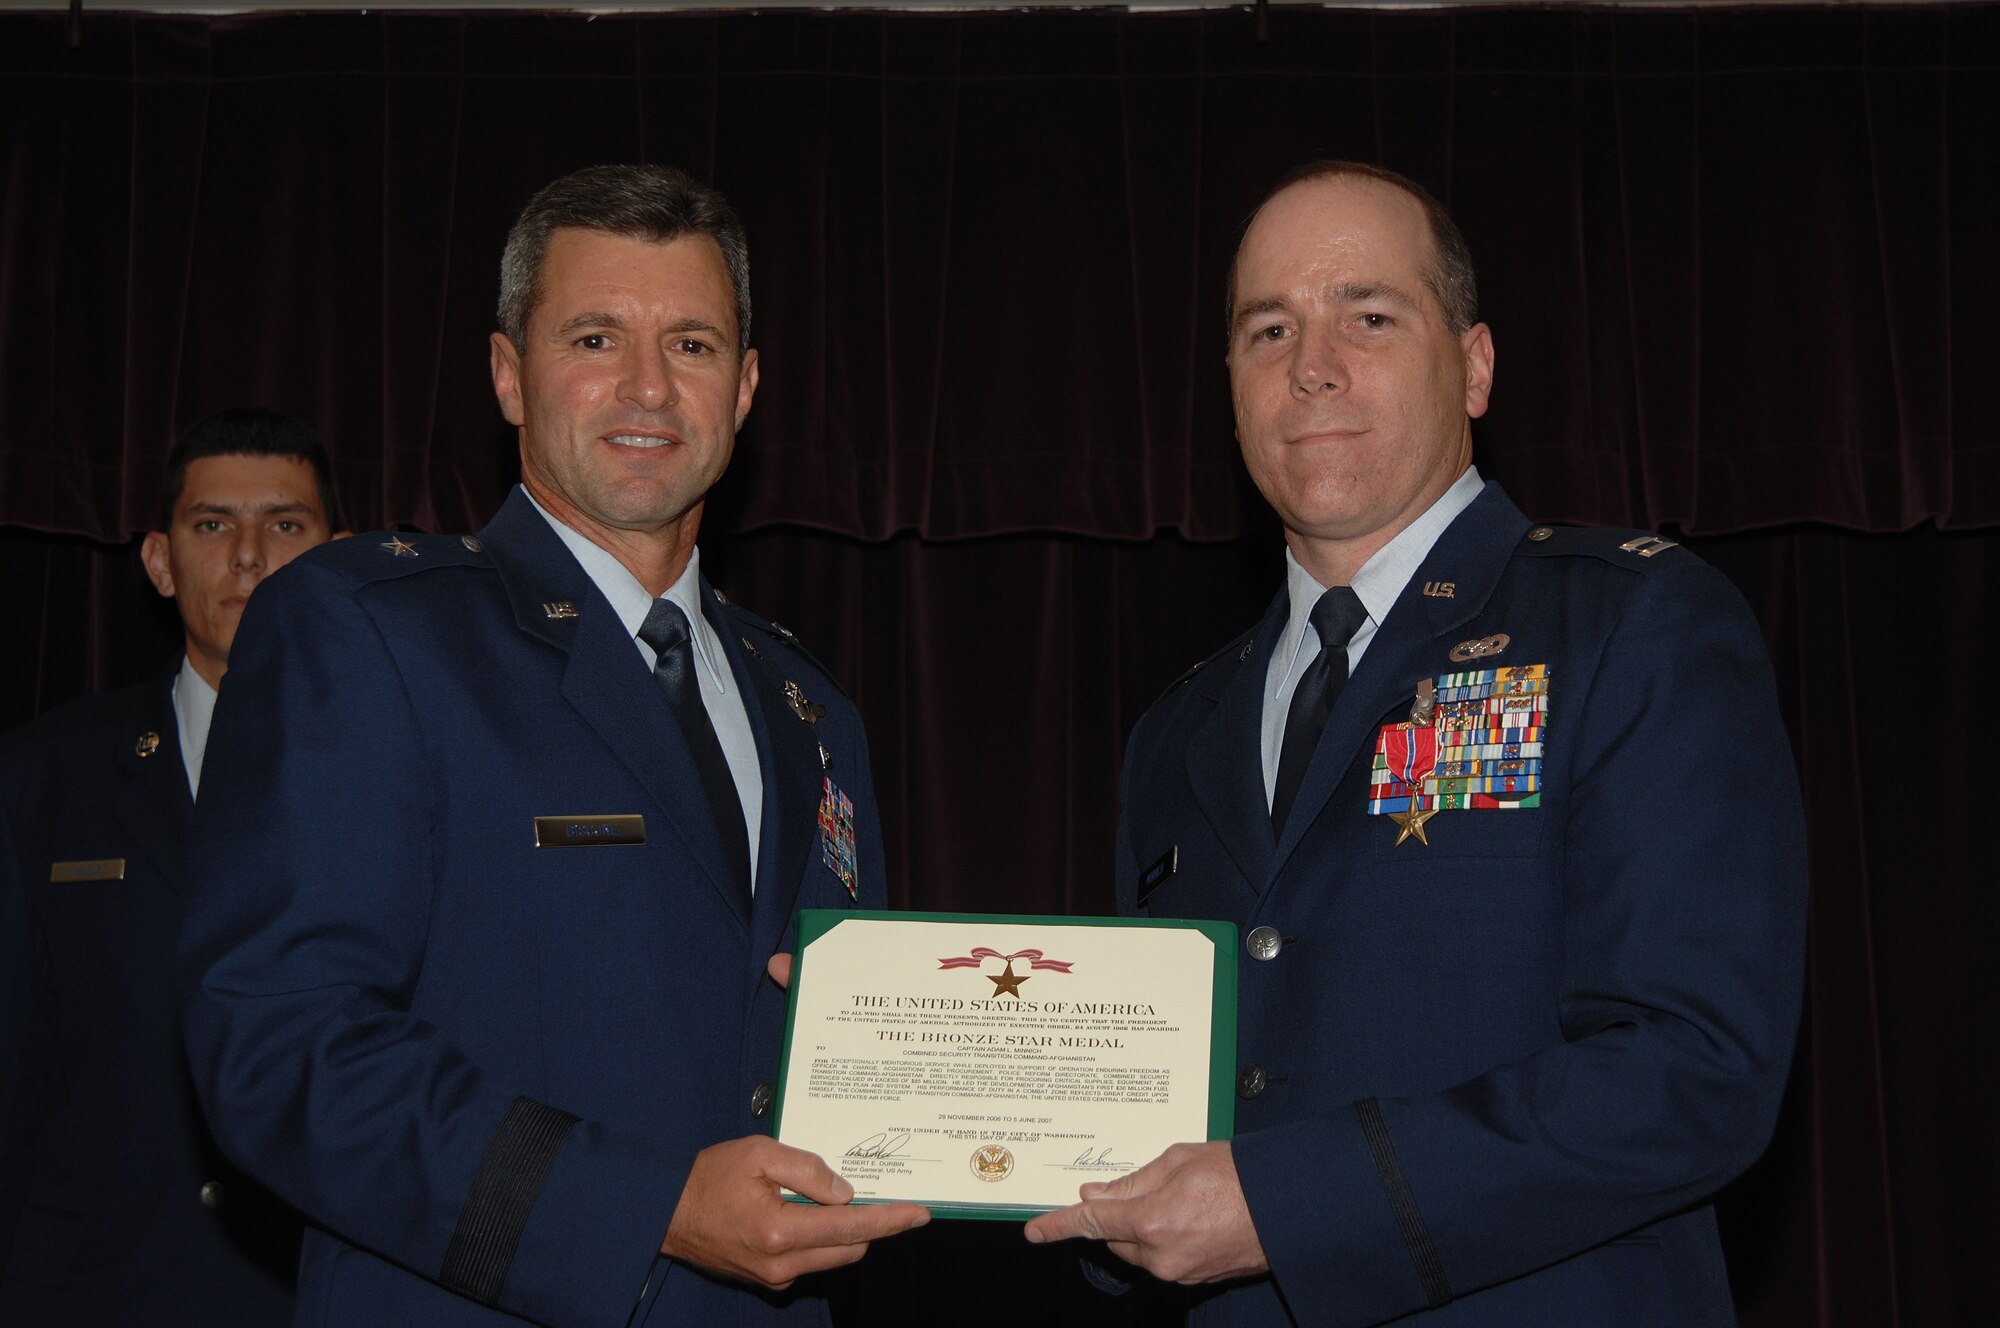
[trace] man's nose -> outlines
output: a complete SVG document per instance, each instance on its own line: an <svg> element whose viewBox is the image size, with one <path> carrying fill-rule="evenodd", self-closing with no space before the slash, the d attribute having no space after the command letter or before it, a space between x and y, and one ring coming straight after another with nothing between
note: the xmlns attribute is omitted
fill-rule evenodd
<svg viewBox="0 0 2000 1328"><path fill-rule="evenodd" d="M646 410L657 410L678 400L678 383L670 351L658 346L635 347L628 364L620 396Z"/></svg>
<svg viewBox="0 0 2000 1328"><path fill-rule="evenodd" d="M1330 333L1303 328L1295 344L1291 372L1293 391L1301 396L1308 396L1318 390L1339 391L1347 386L1347 375L1337 338Z"/></svg>
<svg viewBox="0 0 2000 1328"><path fill-rule="evenodd" d="M231 564L234 569L254 572L261 571L265 565L264 531L254 523L246 523L236 533L231 550Z"/></svg>

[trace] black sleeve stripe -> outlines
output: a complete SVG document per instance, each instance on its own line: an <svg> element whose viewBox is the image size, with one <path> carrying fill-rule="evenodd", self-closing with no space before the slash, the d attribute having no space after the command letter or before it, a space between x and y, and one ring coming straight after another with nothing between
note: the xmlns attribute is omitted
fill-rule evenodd
<svg viewBox="0 0 2000 1328"><path fill-rule="evenodd" d="M1430 1308L1436 1309L1453 1299L1449 1283L1397 1156L1378 1100L1371 1098L1356 1102L1357 1115L1392 1211L1416 1269Z"/></svg>
<svg viewBox="0 0 2000 1328"><path fill-rule="evenodd" d="M448 1288L489 1306L496 1304L536 1199L577 1117L523 1096L516 1099L487 1147L464 1202L438 1278Z"/></svg>

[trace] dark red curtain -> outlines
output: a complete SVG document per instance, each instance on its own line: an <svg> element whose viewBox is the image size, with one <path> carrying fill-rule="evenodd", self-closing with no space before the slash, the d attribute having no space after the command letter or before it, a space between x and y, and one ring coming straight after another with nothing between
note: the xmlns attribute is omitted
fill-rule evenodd
<svg viewBox="0 0 2000 1328"><path fill-rule="evenodd" d="M8 623L0 724L159 668L176 640L172 615L143 582L131 542L152 520L161 457L178 428L221 406L260 400L312 419L330 440L352 522L476 528L513 480L513 448L491 402L484 355L501 235L528 192L563 169L602 159L668 159L717 180L750 223L764 388L703 540L717 583L789 625L847 682L869 720L899 902L925 907L1104 912L1122 738L1165 684L1262 610L1281 578L1277 535L1235 459L1220 352L1221 277L1237 223L1269 179L1308 154L1354 155L1409 171L1446 196L1472 239L1500 354L1495 411L1477 427L1478 463L1540 518L1667 528L1723 568L1748 595L1770 639L1806 793L1814 855L1811 990L1792 1092L1769 1156L1725 1196L1731 1271L1748 1325L1984 1324L1995 1316L1995 998L1981 961L1995 937L1992 871L1975 866L1977 679L2000 649L1988 601L2000 583L2000 405L1982 388L1996 345L2000 7L1963 5L1829 10L1274 12L1268 45L1245 14L344 15L195 19L86 14L76 51L56 15L0 15L0 592ZM959 1322L1155 1323L1157 1307L1104 1301L1080 1287L1067 1254L1031 1250L983 1224L938 1224L865 1266L857 1322Z"/></svg>

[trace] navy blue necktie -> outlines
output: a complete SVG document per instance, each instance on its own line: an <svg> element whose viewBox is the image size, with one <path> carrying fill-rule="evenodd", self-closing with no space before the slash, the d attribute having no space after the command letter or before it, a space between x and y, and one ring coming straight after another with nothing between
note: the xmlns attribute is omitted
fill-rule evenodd
<svg viewBox="0 0 2000 1328"><path fill-rule="evenodd" d="M1321 643L1321 650L1299 680L1288 714L1271 808L1273 834L1280 837L1334 704L1348 677L1347 643L1368 616L1358 596L1349 586L1326 589L1308 615Z"/></svg>
<svg viewBox="0 0 2000 1328"><path fill-rule="evenodd" d="M637 636L656 653L655 674L686 739L710 805L727 864L746 897L750 887L748 843L742 799L701 695L688 618L676 603L656 598Z"/></svg>

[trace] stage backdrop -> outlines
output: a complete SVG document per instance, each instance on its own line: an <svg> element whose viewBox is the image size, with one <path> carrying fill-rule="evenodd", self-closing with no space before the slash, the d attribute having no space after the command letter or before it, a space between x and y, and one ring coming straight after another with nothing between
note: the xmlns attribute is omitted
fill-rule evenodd
<svg viewBox="0 0 2000 1328"><path fill-rule="evenodd" d="M2000 645L1987 600L2000 583L2000 397L1985 388L2000 351L1994 142L2000 137L2000 9L1964 5L1831 10L1274 12L1267 44L1243 11L1146 15L793 13L619 17L411 14L205 19L86 14L74 49L59 15L0 15L0 586L9 613L0 724L158 669L172 652L172 619L140 579L132 542L154 519L162 455L178 430L219 407L258 401L304 416L327 435L352 524L474 530L514 479L513 444L491 401L485 358L501 236L528 193L561 171L600 160L666 160L724 187L750 225L763 391L706 526L705 557L723 588L792 626L852 690L870 723L899 904L944 908L1106 911L1119 751L1133 720L1173 677L1260 613L1282 576L1277 536L1234 455L1221 354L1223 268L1246 209L1286 166L1321 153L1379 161L1423 180L1451 205L1473 244L1500 364L1494 411L1476 427L1479 465L1538 518L1667 529L1741 585L1767 631L1806 791L1813 857L1811 990L1793 1087L1770 1154L1724 1201L1733 1276L1748 1325L1976 1324L1991 1320L1996 1157L1992 871L1975 868L1977 695ZM1064 1251L1030 1251L999 1230L939 1224L873 1259L852 1289L861 1322L1154 1323L1154 1308L1088 1293Z"/></svg>

